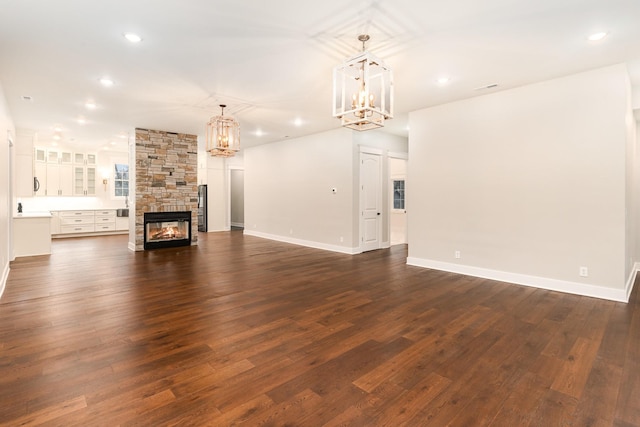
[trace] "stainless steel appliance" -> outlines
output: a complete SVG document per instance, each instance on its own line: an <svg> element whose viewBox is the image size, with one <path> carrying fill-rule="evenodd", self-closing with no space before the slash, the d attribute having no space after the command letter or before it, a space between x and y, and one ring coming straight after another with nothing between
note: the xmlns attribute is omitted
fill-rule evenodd
<svg viewBox="0 0 640 427"><path fill-rule="evenodd" d="M199 185L198 188L198 231L205 232L207 231L207 185Z"/></svg>

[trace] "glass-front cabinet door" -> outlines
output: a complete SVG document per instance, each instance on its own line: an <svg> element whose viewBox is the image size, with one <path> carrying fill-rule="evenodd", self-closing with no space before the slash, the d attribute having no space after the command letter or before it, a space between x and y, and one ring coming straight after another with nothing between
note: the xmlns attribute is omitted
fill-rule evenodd
<svg viewBox="0 0 640 427"><path fill-rule="evenodd" d="M74 166L74 195L85 196L95 196L96 192L96 167L78 166Z"/></svg>
<svg viewBox="0 0 640 427"><path fill-rule="evenodd" d="M86 172L85 191L85 195L92 196L96 195L96 167L86 167Z"/></svg>
<svg viewBox="0 0 640 427"><path fill-rule="evenodd" d="M74 166L74 194L79 196L84 195L85 168L82 166Z"/></svg>

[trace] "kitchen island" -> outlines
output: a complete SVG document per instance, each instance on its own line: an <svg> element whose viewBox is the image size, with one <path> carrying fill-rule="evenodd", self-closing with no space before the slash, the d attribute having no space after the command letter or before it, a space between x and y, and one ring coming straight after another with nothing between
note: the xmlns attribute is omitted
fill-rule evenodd
<svg viewBox="0 0 640 427"><path fill-rule="evenodd" d="M13 216L13 238L14 256L17 257L41 255L51 254L51 212L33 212L31 213L19 213Z"/></svg>

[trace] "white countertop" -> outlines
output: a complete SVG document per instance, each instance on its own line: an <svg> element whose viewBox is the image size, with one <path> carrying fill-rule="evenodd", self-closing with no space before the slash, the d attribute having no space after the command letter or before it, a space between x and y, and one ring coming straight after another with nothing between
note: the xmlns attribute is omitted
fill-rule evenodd
<svg viewBox="0 0 640 427"><path fill-rule="evenodd" d="M16 213L13 217L14 219L27 218L51 218L51 215L52 216L50 212L24 212L22 213Z"/></svg>

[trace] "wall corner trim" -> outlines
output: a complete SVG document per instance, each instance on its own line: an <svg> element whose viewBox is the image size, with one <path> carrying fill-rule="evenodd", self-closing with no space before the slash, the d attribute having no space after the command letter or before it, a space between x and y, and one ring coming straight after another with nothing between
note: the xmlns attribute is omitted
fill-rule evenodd
<svg viewBox="0 0 640 427"><path fill-rule="evenodd" d="M0 298L1 298L4 292L8 278L10 267L10 266L9 262L7 262L3 269L2 275L0 278Z"/></svg>
<svg viewBox="0 0 640 427"><path fill-rule="evenodd" d="M630 292L630 287L627 283L627 289L618 289L560 280L494 270L471 266L449 263L438 261L412 257L408 257L406 262L408 265L444 271L471 276L504 282L519 285L534 287L554 291L627 303Z"/></svg>
<svg viewBox="0 0 640 427"><path fill-rule="evenodd" d="M631 272L628 280L626 284L625 292L626 298L625 302L628 302L636 280L638 272L640 271L640 262L636 262Z"/></svg>

